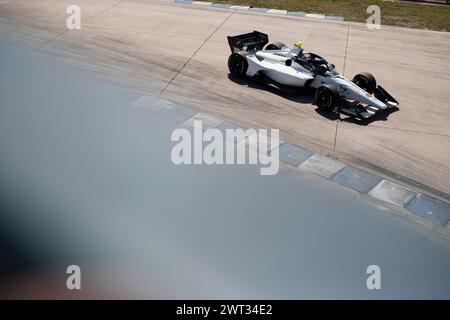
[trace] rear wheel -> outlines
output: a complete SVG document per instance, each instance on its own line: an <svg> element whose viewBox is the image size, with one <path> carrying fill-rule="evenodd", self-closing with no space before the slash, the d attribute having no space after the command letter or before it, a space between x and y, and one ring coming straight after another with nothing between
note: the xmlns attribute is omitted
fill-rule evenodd
<svg viewBox="0 0 450 320"><path fill-rule="evenodd" d="M332 111L334 108L338 106L338 101L339 97L337 91L333 88L329 86L326 85L322 85L316 90L315 99L316 104L319 109L328 111Z"/></svg>
<svg viewBox="0 0 450 320"><path fill-rule="evenodd" d="M241 78L245 77L248 67L248 63L246 59L247 52L239 52L237 53L233 53L229 56L228 63L228 67L230 72L233 76Z"/></svg>
<svg viewBox="0 0 450 320"><path fill-rule="evenodd" d="M375 78L372 74L364 72L354 76L353 80L352 80L355 84L369 93L373 94L375 90L377 86L377 84Z"/></svg>
<svg viewBox="0 0 450 320"><path fill-rule="evenodd" d="M265 49L266 50L280 50L287 45L283 44L285 43L279 42L274 42L276 43L271 43L266 46Z"/></svg>

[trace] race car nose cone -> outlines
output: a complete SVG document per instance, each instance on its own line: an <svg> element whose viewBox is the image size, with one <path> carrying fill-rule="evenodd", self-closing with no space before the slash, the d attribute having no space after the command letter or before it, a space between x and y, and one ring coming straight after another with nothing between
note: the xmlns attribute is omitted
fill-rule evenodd
<svg viewBox="0 0 450 320"><path fill-rule="evenodd" d="M387 105L383 103L381 103L377 105L378 108L384 110L387 108Z"/></svg>

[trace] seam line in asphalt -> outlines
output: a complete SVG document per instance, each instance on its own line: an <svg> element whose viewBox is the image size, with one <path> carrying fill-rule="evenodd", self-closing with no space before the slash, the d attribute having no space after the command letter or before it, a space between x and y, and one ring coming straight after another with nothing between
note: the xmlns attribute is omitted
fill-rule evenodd
<svg viewBox="0 0 450 320"><path fill-rule="evenodd" d="M106 8L95 14L85 19L84 22L86 22L91 19L100 15L101 14L102 14L119 5L124 2L125 2L125 0L121 0L116 3L112 5L111 6Z"/></svg>
<svg viewBox="0 0 450 320"><path fill-rule="evenodd" d="M335 158L336 149L336 145L338 132L338 127L339 121L336 121L336 124L335 133L333 147L333 158Z"/></svg>
<svg viewBox="0 0 450 320"><path fill-rule="evenodd" d="M230 15L228 15L226 19L207 37L201 45L193 54L183 65L176 73L160 92L157 96L161 96L181 72L190 62L202 48L218 30L231 18L236 11L237 10L233 10Z"/></svg>
<svg viewBox="0 0 450 320"><path fill-rule="evenodd" d="M347 29L346 44L344 56L344 61L342 75L345 76L345 71L347 55L348 46L349 34L350 27L350 23L347 23Z"/></svg>
<svg viewBox="0 0 450 320"><path fill-rule="evenodd" d="M82 24L95 17L119 5L124 2L125 2L125 0L121 0L116 3L104 9L81 21L81 25ZM55 36L45 41L40 47L41 48L45 46L49 43L53 41L63 35L68 31L70 31L70 30L66 28L65 30L59 33Z"/></svg>

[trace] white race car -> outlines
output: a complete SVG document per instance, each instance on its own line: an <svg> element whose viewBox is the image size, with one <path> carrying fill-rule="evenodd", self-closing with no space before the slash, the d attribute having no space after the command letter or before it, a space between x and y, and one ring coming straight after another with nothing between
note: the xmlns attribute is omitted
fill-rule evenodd
<svg viewBox="0 0 450 320"><path fill-rule="evenodd" d="M268 84L279 89L288 88L315 88L315 102L318 108L322 110L338 112L360 119L367 119L382 111L397 109L399 104L387 91L377 84L375 78L369 73L359 73L351 81L340 75L333 64L329 64L325 59L313 53L303 52L302 44L298 43L292 48L282 43L268 43L268 35L257 31L236 36L228 36L228 41L231 51L228 61L228 68L233 77L257 77L263 80Z"/></svg>

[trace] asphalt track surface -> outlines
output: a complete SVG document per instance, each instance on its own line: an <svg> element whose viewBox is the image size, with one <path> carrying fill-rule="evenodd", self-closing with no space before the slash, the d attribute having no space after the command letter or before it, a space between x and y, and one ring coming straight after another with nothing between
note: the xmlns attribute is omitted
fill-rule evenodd
<svg viewBox="0 0 450 320"><path fill-rule="evenodd" d="M309 19L215 9L208 9L158 1L77 0L82 10L82 30L66 30L66 8L73 1L47 0L40 1L2 0L0 5L0 19L3 29L24 34L43 50L58 54L63 58L87 69L112 76L146 92L194 106L220 118L257 128L280 128L283 140L306 147L349 163L401 181L427 193L432 193L448 200L450 187L450 91L448 87L450 76L450 34L383 26L381 30L369 31L364 24ZM318 53L336 65L338 71L350 78L360 71L372 72L378 80L400 103L400 111L389 115L387 121L379 120L363 126L347 120L342 121L317 112L311 97L302 95L284 96L250 82L236 82L229 78L226 63L229 52L225 36L248 32L254 30L266 32L273 41L281 41L289 44L302 40L306 50Z"/></svg>

